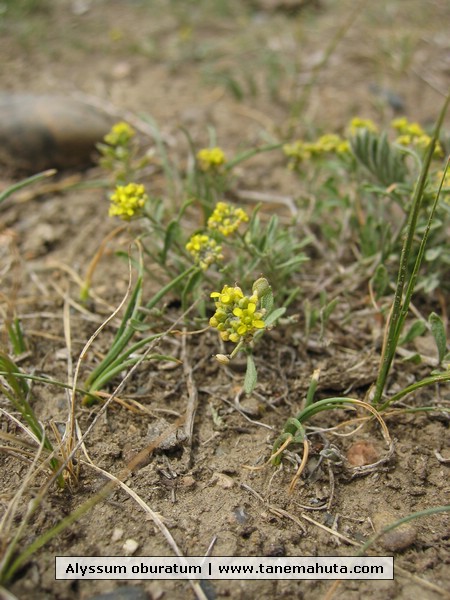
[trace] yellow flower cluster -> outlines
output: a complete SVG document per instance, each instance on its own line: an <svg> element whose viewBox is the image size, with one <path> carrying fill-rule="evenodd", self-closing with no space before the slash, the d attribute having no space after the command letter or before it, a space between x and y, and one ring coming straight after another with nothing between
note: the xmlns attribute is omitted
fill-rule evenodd
<svg viewBox="0 0 450 600"><path fill-rule="evenodd" d="M312 142L308 142L301 140L283 146L284 153L289 159L289 168L293 169L297 169L302 162L322 156L325 154L334 153L340 155L344 155L350 151L350 144L349 140L336 134L325 134ZM391 124L394 129L400 134L396 140L397 144L404 146L414 146L420 150L425 150L429 145L431 138L422 128L418 123L410 122L404 117L393 120ZM357 135L360 130L365 130L374 133L378 133L378 127L372 120L359 117L355 117L350 121L347 131L347 139ZM443 156L442 147L437 142L435 152L435 156Z"/></svg>
<svg viewBox="0 0 450 600"><path fill-rule="evenodd" d="M226 236L230 235L236 231L242 222L246 222L250 219L243 209L234 207L226 202L218 202L213 212L209 218L207 224L209 230L218 230L222 235Z"/></svg>
<svg viewBox="0 0 450 600"><path fill-rule="evenodd" d="M108 144L112 146L123 146L127 144L135 134L135 130L126 122L119 122L114 125L109 133L104 137L104 141Z"/></svg>
<svg viewBox="0 0 450 600"><path fill-rule="evenodd" d="M349 129L351 135L356 135L359 129L365 129L374 133L377 133L378 129L375 123L370 119L366 119L358 117L354 117L350 122Z"/></svg>
<svg viewBox="0 0 450 600"><path fill-rule="evenodd" d="M336 134L326 134L318 138L313 147L313 153L320 154L334 152L338 153L338 154L347 152L349 148L348 142Z"/></svg>
<svg viewBox="0 0 450 600"><path fill-rule="evenodd" d="M414 146L421 150L425 150L429 145L432 139L417 122L409 122L405 116L392 121L391 125L399 134L396 140L396 143L402 146ZM442 148L438 142L434 152L436 156L442 156Z"/></svg>
<svg viewBox="0 0 450 600"><path fill-rule="evenodd" d="M403 117L395 119L391 122L391 126L402 135L409 135L412 137L419 137L425 134L424 130L422 128L418 123L414 122L409 122L406 117Z"/></svg>
<svg viewBox="0 0 450 600"><path fill-rule="evenodd" d="M258 291L253 285L253 294L250 296L245 296L239 286L234 287L225 285L221 292L215 292L211 293L211 297L216 299L215 304L216 309L215 313L209 322L210 326L218 330L223 341L230 341L237 344L242 341L249 342L257 331L265 328L265 323L263 319L265 311L264 309L257 310L259 299Z"/></svg>
<svg viewBox="0 0 450 600"><path fill-rule="evenodd" d="M109 216L118 216L124 220L128 221L134 216L140 213L145 204L148 199L144 186L142 184L130 183L124 186L120 185L116 186L116 190L110 197L111 204L109 210Z"/></svg>
<svg viewBox="0 0 450 600"><path fill-rule="evenodd" d="M283 148L284 153L290 160L289 167L294 169L303 161L318 157L322 155L334 152L338 154L346 154L349 150L349 142L336 134L325 134L313 142L307 142L300 140L290 144L286 144Z"/></svg>
<svg viewBox="0 0 450 600"><path fill-rule="evenodd" d="M222 248L216 241L205 234L194 234L186 245L186 250L193 256L195 263L199 265L202 270L205 270L212 264L223 260L223 256L221 253Z"/></svg>
<svg viewBox="0 0 450 600"><path fill-rule="evenodd" d="M249 218L243 209L235 207L225 202L218 202L207 223L207 230L191 236L185 247L194 259L195 263L205 270L212 264L223 260L222 247L216 240L218 233L224 236L228 236L236 231L241 223L249 220Z"/></svg>
<svg viewBox="0 0 450 600"><path fill-rule="evenodd" d="M205 148L200 150L197 154L197 159L199 167L202 171L218 171L222 165L224 165L226 161L226 157L224 153L221 148L217 147L211 148Z"/></svg>

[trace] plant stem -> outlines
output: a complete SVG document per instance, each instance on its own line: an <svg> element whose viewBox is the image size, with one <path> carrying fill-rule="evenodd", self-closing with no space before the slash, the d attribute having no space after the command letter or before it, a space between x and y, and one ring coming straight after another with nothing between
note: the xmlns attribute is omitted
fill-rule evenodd
<svg viewBox="0 0 450 600"><path fill-rule="evenodd" d="M421 380L403 389L397 393L379 407L379 411L386 409L390 405L420 388L430 385L446 382L450 381L450 369L448 371L431 376Z"/></svg>
<svg viewBox="0 0 450 600"><path fill-rule="evenodd" d="M437 202L436 198L429 216L427 229L422 239L413 270L408 280L405 297L403 297L407 278L407 268L411 253L418 217L422 204L427 177L431 161L438 137L450 100L450 95L447 97L436 124L433 136L426 153L420 174L414 192L409 215L406 233L402 249L394 299L386 329L386 335L372 403L375 407L380 404L387 379L395 354L399 339L408 311L418 272L423 256L431 222L433 217Z"/></svg>
<svg viewBox="0 0 450 600"><path fill-rule="evenodd" d="M229 171L238 164L258 154L275 150L280 149L285 143L276 143L267 145L245 151L239 154L225 164L225 170Z"/></svg>

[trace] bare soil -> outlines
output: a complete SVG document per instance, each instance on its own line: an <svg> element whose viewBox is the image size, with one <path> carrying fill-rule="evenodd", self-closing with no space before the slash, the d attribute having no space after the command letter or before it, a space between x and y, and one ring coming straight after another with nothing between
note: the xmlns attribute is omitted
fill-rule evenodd
<svg viewBox="0 0 450 600"><path fill-rule="evenodd" d="M391 455L376 421L344 437L347 428L323 431L355 416L351 411L333 411L313 420L309 466L292 494L287 491L298 465L298 454L291 453L279 469L264 464L286 419L298 411L315 368L321 371L318 397L350 395L362 399L376 376L383 328L359 279L343 290L334 266L312 256L298 277L304 296L316 299L325 281L330 298L338 292L342 298L321 341L315 331L305 343L302 304L288 308L298 321L269 333L256 356L260 380L251 398L242 395L243 366L222 367L210 357L220 350L214 331L199 337L170 336L158 348L181 359L184 364L156 363L137 369L121 394L129 406L114 402L86 440L86 451L94 464L118 476L135 455L150 445L152 453L125 481L160 517L185 555L203 556L214 539L213 555L296 556L352 555L377 530L410 513L449 503L449 464L438 459L449 457L448 417L439 412L385 415L395 449ZM1 91L81 95L122 115L151 115L181 166L188 156L183 126L200 146L208 143L208 127L214 127L220 145L231 153L253 146L288 123L293 102L311 81L315 82L298 118L300 125L340 131L354 114L386 121L400 113L423 123L434 122L449 86L449 5L446 1L366 2L350 24L355 2L268 2L74 1L47 2L32 11L13 3L0 18ZM87 339L124 296L128 280L127 266L113 254L118 248L126 250L134 232L125 230L107 248L93 278L94 303L85 309L78 302L80 281L103 238L118 225L107 215L108 202L102 189L62 189L70 175L88 183L103 176L97 167L84 173L61 173L53 188L17 194L2 206L0 239L3 313L13 304L21 318L30 352L19 362L22 370L66 382L68 353L63 312L69 306L72 343L70 354L75 363ZM153 521L125 491L116 489L77 522L37 552L9 588L16 598L83 600L125 584L111 581L55 581L55 555L96 556L124 555L123 543L130 538L139 544L134 555L161 556L174 554ZM450 597L449 515L442 514L419 519L374 545L368 554L395 556L395 581L341 581L333 598L408 599L438 600ZM326 598L331 581L223 581L204 582L203 591L208 599ZM23 539L24 547L99 490L106 482L82 454L77 487L50 491ZM300 183L278 161L264 156L248 163L238 171L237 188L296 197ZM67 395L62 389L37 382L32 387L33 406L42 423L64 424L67 419ZM0 501L5 508L26 474L28 464L7 451L0 453ZM195 597L188 582L134 581L152 600ZM167 438L165 449L151 444L192 406L196 392L199 398L190 442ZM430 372L430 367L401 363L400 357L388 385L390 394ZM109 346L115 322L96 341L83 366L84 376ZM409 405L433 405L446 391L435 389L419 391ZM445 298L439 293L419 300L424 311L445 312ZM99 410L80 406L76 414L81 431L85 431ZM346 23L348 27L326 64L318 70L330 41ZM2 189L18 176L6 167L0 175ZM179 316L174 304L166 313L165 326ZM2 416L2 432L21 433ZM380 462L361 474L357 465ZM332 459L325 459L321 451L334 448ZM27 502L38 489L27 490ZM0 405L10 411L6 398Z"/></svg>

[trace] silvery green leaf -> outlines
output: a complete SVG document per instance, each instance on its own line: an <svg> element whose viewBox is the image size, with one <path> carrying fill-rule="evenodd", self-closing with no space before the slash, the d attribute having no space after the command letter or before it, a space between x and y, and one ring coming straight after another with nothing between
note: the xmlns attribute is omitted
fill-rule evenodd
<svg viewBox="0 0 450 600"><path fill-rule="evenodd" d="M257 373L255 364L252 355L248 353L247 358L247 366L245 378L244 383L244 390L247 395L251 393L254 389L256 385L257 381Z"/></svg>

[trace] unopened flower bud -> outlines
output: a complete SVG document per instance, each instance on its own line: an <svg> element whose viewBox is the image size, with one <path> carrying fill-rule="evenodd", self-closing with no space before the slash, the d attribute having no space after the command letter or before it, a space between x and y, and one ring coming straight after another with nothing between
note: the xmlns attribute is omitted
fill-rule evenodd
<svg viewBox="0 0 450 600"><path fill-rule="evenodd" d="M221 364L225 365L229 363L230 361L229 357L227 355L221 354L216 354L215 357L217 361Z"/></svg>

